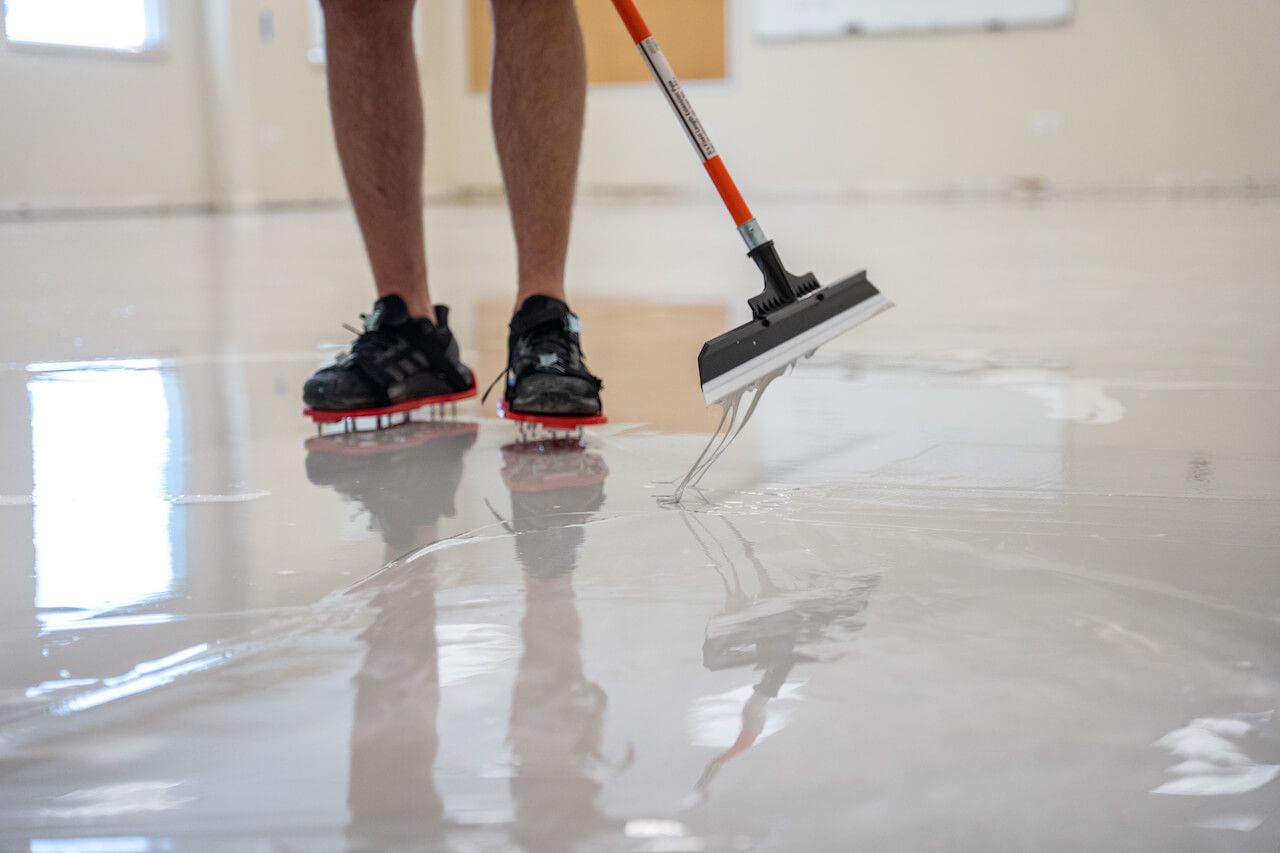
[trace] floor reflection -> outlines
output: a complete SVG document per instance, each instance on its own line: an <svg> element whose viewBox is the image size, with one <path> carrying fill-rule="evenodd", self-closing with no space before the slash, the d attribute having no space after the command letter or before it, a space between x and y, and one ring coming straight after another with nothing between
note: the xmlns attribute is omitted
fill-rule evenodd
<svg viewBox="0 0 1280 853"><path fill-rule="evenodd" d="M312 483L332 487L369 514L370 526L383 536L388 564L416 549L417 555L374 578L370 601L372 622L360 637L367 650L357 676L348 791L350 849L372 849L388 844L442 844L445 836L478 828L452 819L434 768L440 750L441 648L436 597L452 551L425 548L439 539L439 520L452 515L466 456L476 440L476 425L447 421L412 424L389 430L328 436L308 440L307 474ZM574 581L589 524L603 509L609 468L601 454L574 438L505 444L501 449L501 479L509 495L510 513L489 507L511 540L523 580L520 653L512 685L508 728L510 812L483 830L503 829L511 842L528 851L566 851L600 834L620 831L626 820L604 814L599 802L608 777L627 772L633 755L607 756L602 746L608 696L583 668L582 623ZM877 574L850 575L845 564L824 566L835 585L776 580L749 537L729 518L677 511L677 515L718 573L725 597L722 609L708 622L701 657L710 671L749 667L759 673L741 705L733 743L710 759L696 787L695 801L703 800L720 769L768 733L769 703L785 691L796 664L831 658L861 625L858 619L879 582ZM810 540L809 549L828 562L845 552L837 544ZM675 781L673 802L688 804ZM712 721L722 735L724 720Z"/></svg>
<svg viewBox="0 0 1280 853"><path fill-rule="evenodd" d="M382 534L388 561L437 539L437 521L456 515L455 499L462 476L464 456L475 443L479 425L471 421L410 422L391 429L313 437L306 442L306 474L312 484L330 487L369 515L369 528Z"/></svg>
<svg viewBox="0 0 1280 853"><path fill-rule="evenodd" d="M373 839L423 843L443 835L444 804L434 779L434 765L440 743L437 722L440 700L439 651L436 634L436 569L434 556L430 555L413 571L391 573L373 599L374 621L360 638L368 647L362 666L355 678L356 692L350 745L351 754L347 801L350 815L348 836L351 850L377 849Z"/></svg>
<svg viewBox="0 0 1280 853"><path fill-rule="evenodd" d="M510 750L511 840L530 851L562 851L603 829L618 827L597 810L602 768L609 764L599 750L607 700L603 689L585 675L581 652L581 623L572 582L587 520L602 506L608 469L601 457L573 440L511 444L502 448L502 477L510 494L511 514L504 524L514 535L515 552L524 576L524 612L520 630L522 648L511 698L508 738ZM430 846L460 827L450 820L433 772L441 740L437 725L441 686L436 597L441 556L426 550L408 565L383 574L370 602L374 619L360 637L368 648L357 676L348 789L348 842L352 850L379 849L390 843ZM465 456L476 439L474 423L415 423L392 430L314 438L308 442L307 474L313 483L331 486L367 511L386 542L388 560L437 540L439 519L452 514Z"/></svg>
<svg viewBox="0 0 1280 853"><path fill-rule="evenodd" d="M90 616L171 596L180 582L185 566L184 530L177 522L169 496L183 493L182 412L176 380L152 360L139 360L117 368L52 369L33 372L27 384L32 445L35 564L35 605L44 630L56 629ZM126 541L128 548L115 555L105 544ZM127 418L94 416L127 411Z"/></svg>
<svg viewBox="0 0 1280 853"><path fill-rule="evenodd" d="M357 675L347 802L350 815L348 834L352 850L369 849L370 838L393 838L420 844L442 836L444 807L433 773L439 740L436 722L440 703L439 651L436 632L436 557L428 553L408 571L384 573L370 602L375 617L360 639L368 648ZM456 514L455 499L462 476L464 458L475 442L478 428L473 422L410 422L394 429L316 437L307 441L306 471L311 483L330 487L368 513L370 527L381 533L388 561L437 540L440 519Z"/></svg>
<svg viewBox="0 0 1280 853"><path fill-rule="evenodd" d="M796 663L829 659L842 648L838 645L864 626L858 619L879 584L879 574L849 575L841 571L836 587L808 589L778 585L757 553L757 548L727 516L705 518L695 513L683 513L686 526L719 574L725 597L723 609L707 623L702 662L711 672L748 666L760 674L741 707L739 729L730 746L711 758L696 786L698 797L705 797L712 781L728 762L749 750L767 731L770 703L782 693ZM742 558L730 558L730 542L741 548ZM714 712L702 723L714 726L718 721ZM824 538L819 531L807 531L812 540Z"/></svg>
<svg viewBox="0 0 1280 853"><path fill-rule="evenodd" d="M585 675L581 653L582 625L573 585L586 522L604 504L604 483L609 471L602 457L571 440L509 444L503 447L503 481L510 492L515 549L525 580L524 612L520 634L523 646L512 697L509 731L513 768L510 788L515 808L512 839L528 851L563 851L605 829L618 827L600 812L597 801L603 786L602 777L609 763L600 751L607 697L603 689Z"/></svg>
<svg viewBox="0 0 1280 853"><path fill-rule="evenodd" d="M6 562L0 586L0 719L39 709L48 698L80 690L131 669L138 661L161 656L126 640L101 651L80 633L89 629L104 630L160 625L173 619L169 606L187 590L188 535L186 514L174 503L186 487L185 448L187 437L179 379L151 358L103 364L31 364L17 382L6 383L3 425L8 439L0 466L4 543Z"/></svg>

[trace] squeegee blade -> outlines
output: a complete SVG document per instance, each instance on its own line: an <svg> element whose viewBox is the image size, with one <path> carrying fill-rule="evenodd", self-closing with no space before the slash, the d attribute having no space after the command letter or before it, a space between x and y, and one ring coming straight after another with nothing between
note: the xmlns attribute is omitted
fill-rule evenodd
<svg viewBox="0 0 1280 853"><path fill-rule="evenodd" d="M754 320L705 343L699 357L699 369L704 398L709 406L748 388L765 376L799 360L840 335L892 307L893 303L876 289L866 278L865 273L859 273L847 279L820 289L774 312L763 319Z"/></svg>

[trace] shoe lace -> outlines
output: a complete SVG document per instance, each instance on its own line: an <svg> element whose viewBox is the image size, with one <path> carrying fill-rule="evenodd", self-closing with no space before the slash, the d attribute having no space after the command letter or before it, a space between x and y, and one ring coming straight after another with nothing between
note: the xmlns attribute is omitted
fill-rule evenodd
<svg viewBox="0 0 1280 853"><path fill-rule="evenodd" d="M547 367L563 374L567 372L569 367L579 363L584 356L570 336L557 326L549 324L532 330L525 336L526 346L540 354L554 354L557 359Z"/></svg>
<svg viewBox="0 0 1280 853"><path fill-rule="evenodd" d="M485 403L495 386L509 375L510 370L509 366L503 368L488 386L481 397L481 404Z"/></svg>
<svg viewBox="0 0 1280 853"><path fill-rule="evenodd" d="M531 330L520 339L525 346L542 354L553 354L557 356L553 364L541 367L542 370L554 370L562 374L572 375L598 383L598 379L586 369L582 362L585 356L580 347L560 326L547 324ZM481 403L486 402L490 394L498 383L510 376L511 369L509 364L502 369L485 390L481 398Z"/></svg>
<svg viewBox="0 0 1280 853"><path fill-rule="evenodd" d="M368 315L363 313L359 315L364 325L364 329L358 329L344 322L342 327L357 336L351 344L348 351L353 356L367 355L374 356L394 347L395 337L385 329L379 328L369 329L367 320Z"/></svg>

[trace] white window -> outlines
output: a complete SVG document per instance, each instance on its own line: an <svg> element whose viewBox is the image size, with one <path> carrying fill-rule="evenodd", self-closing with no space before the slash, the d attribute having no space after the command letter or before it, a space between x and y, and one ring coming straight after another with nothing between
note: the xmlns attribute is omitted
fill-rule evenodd
<svg viewBox="0 0 1280 853"><path fill-rule="evenodd" d="M5 37L10 43L110 50L123 52L140 53L161 48L163 40L161 0L3 0L4 11L3 20Z"/></svg>
<svg viewBox="0 0 1280 853"><path fill-rule="evenodd" d="M875 34L938 30L999 29L1014 26L1040 26L1068 23L1071 19L1074 0L892 0L755 0L754 8L756 33L761 39L774 40L833 37L856 34Z"/></svg>

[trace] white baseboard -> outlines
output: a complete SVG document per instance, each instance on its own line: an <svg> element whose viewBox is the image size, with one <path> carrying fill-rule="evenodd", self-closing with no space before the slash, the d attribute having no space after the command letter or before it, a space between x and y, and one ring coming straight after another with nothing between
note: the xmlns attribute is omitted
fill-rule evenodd
<svg viewBox="0 0 1280 853"><path fill-rule="evenodd" d="M1031 200L1131 198L1280 198L1280 176L1263 178L1242 177L1215 179L1162 178L1126 181L1055 180L1033 177L931 183L879 182L862 185L804 185L752 187L753 199L809 199L856 202L891 200L938 202L980 200ZM101 200L69 201L65 199L0 199L0 221L63 218L92 218L122 216L162 216L207 213L231 213L344 208L349 204L344 198L263 199L248 196L219 201L205 200L164 201L151 198L128 198L105 202ZM580 198L608 200L704 200L709 197L704 188L661 184L591 183L580 187ZM425 204L498 203L504 199L503 187L495 183L430 189L424 196Z"/></svg>

